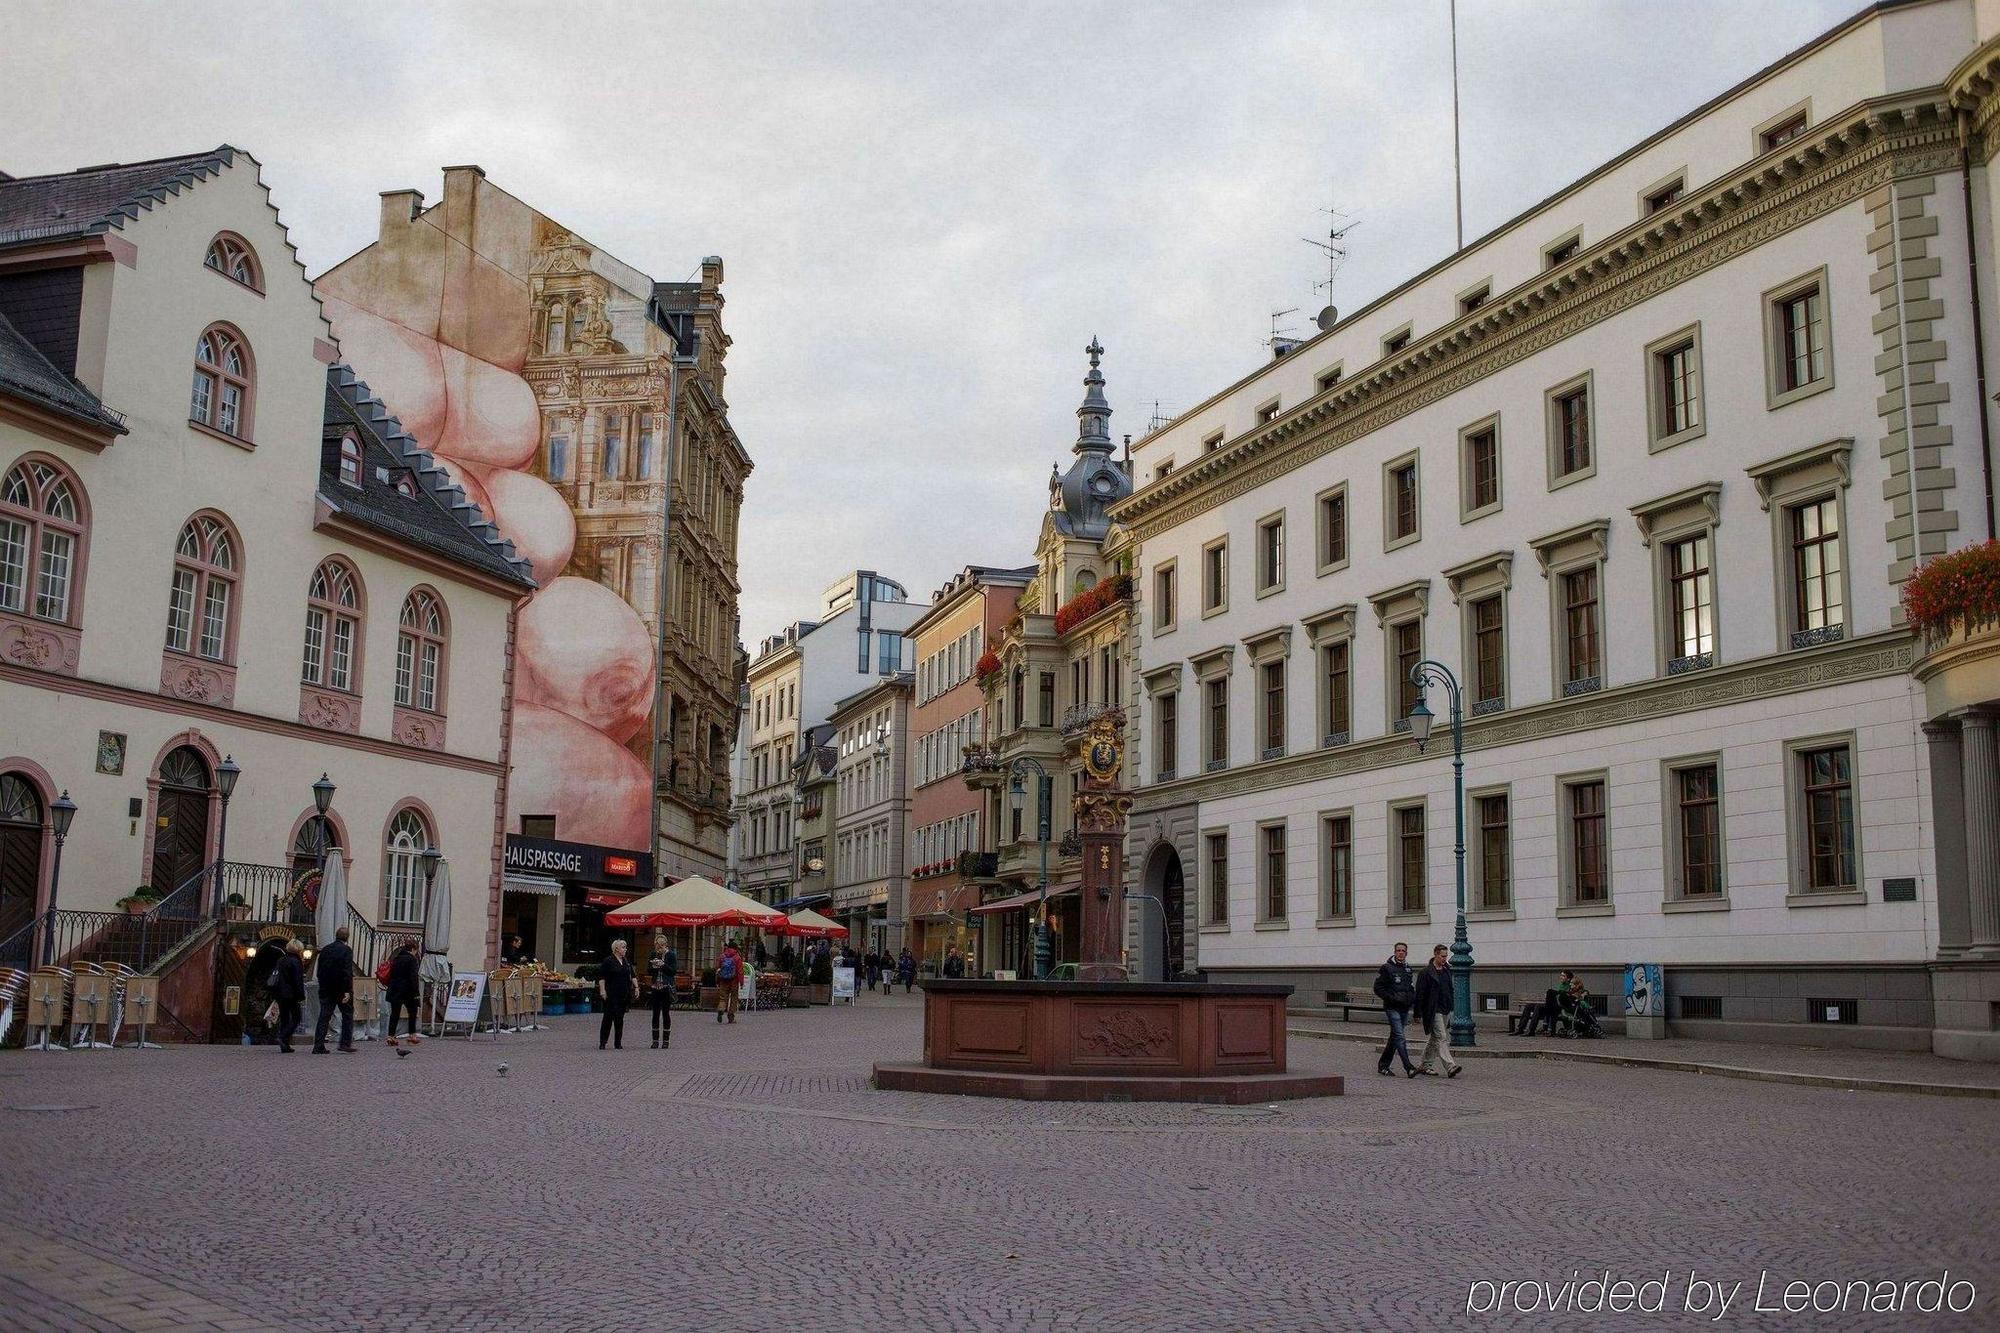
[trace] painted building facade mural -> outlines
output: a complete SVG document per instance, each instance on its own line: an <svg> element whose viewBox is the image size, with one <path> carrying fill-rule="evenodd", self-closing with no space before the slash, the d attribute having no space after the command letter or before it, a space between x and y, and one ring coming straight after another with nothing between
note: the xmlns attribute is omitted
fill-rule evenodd
<svg viewBox="0 0 2000 1333"><path fill-rule="evenodd" d="M644 849L650 836L649 787L660 793L659 867L665 878L724 874L729 800L728 741L737 726L737 519L750 462L726 417L720 259L703 260L697 282L657 283L492 184L478 167L447 168L443 201L426 209L415 190L384 194L379 240L321 276L317 287L343 352L533 566L540 590L521 612L515 670L508 830L612 847ZM676 331L697 346L695 364L681 373L678 409L669 404ZM658 782L652 772L656 670L664 673ZM676 502L670 548L661 542L670 481Z"/></svg>

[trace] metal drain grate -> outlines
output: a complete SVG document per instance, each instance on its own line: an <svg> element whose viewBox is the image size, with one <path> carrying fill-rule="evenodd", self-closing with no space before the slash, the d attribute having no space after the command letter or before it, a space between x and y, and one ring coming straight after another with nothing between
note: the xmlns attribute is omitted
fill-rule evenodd
<svg viewBox="0 0 2000 1333"><path fill-rule="evenodd" d="M7 1107L10 1110L31 1113L54 1114L87 1111L97 1109L94 1104L30 1104Z"/></svg>
<svg viewBox="0 0 2000 1333"><path fill-rule="evenodd" d="M677 1092L678 1096L690 1099L761 1102L777 1099L814 1098L869 1090L868 1076L844 1072L811 1073L765 1072L697 1075L688 1079Z"/></svg>

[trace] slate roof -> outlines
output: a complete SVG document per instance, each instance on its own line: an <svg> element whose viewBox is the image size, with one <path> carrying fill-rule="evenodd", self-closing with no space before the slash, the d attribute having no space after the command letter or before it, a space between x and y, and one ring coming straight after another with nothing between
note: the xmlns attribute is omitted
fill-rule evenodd
<svg viewBox="0 0 2000 1333"><path fill-rule="evenodd" d="M476 571L531 591L536 586L528 563L428 452L420 447L382 403L344 362L328 368L319 489L320 501L352 521ZM350 428L357 432L363 451L360 488L341 482L339 475L339 440ZM418 494L408 497L396 489L396 478L405 472L413 478Z"/></svg>
<svg viewBox="0 0 2000 1333"><path fill-rule="evenodd" d="M5 317L0 315L0 392L88 425L123 435L128 432L121 415L110 409L72 377L61 371Z"/></svg>
<svg viewBox="0 0 2000 1333"><path fill-rule="evenodd" d="M0 246L102 233L232 164L239 150L225 144L206 152L129 164L106 164L57 174L0 180Z"/></svg>

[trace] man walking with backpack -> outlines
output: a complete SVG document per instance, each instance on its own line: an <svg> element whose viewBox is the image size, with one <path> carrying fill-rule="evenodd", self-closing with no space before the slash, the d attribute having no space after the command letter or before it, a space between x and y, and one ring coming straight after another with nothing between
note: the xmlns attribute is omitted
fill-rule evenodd
<svg viewBox="0 0 2000 1333"><path fill-rule="evenodd" d="M1446 945L1437 945L1417 984L1417 1011L1427 1036L1422 1066L1422 1073L1436 1077L1440 1063L1449 1077L1456 1077L1463 1067L1451 1056L1448 1033L1449 1017L1453 1010L1454 996L1453 978L1449 970Z"/></svg>
<svg viewBox="0 0 2000 1333"><path fill-rule="evenodd" d="M1417 995L1415 981L1407 964L1408 945L1398 941L1391 956L1380 969L1373 988L1374 993L1382 1002L1391 1032L1378 1058L1378 1074L1392 1077L1391 1060L1399 1054L1406 1076L1413 1078L1420 1072L1411 1058L1406 1038L1405 1026Z"/></svg>

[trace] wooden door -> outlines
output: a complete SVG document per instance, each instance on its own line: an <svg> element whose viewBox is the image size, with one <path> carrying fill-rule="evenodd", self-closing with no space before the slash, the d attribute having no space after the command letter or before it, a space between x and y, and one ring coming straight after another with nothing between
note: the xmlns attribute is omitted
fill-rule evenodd
<svg viewBox="0 0 2000 1333"><path fill-rule="evenodd" d="M0 775L0 940L5 940L29 924L36 910L44 835L42 827L43 809L35 791L26 781L13 774Z"/></svg>
<svg viewBox="0 0 2000 1333"><path fill-rule="evenodd" d="M161 784L156 805L157 819L150 882L161 896L168 895L199 873L206 864L209 804L208 769L198 753L184 746L169 753L161 766Z"/></svg>

